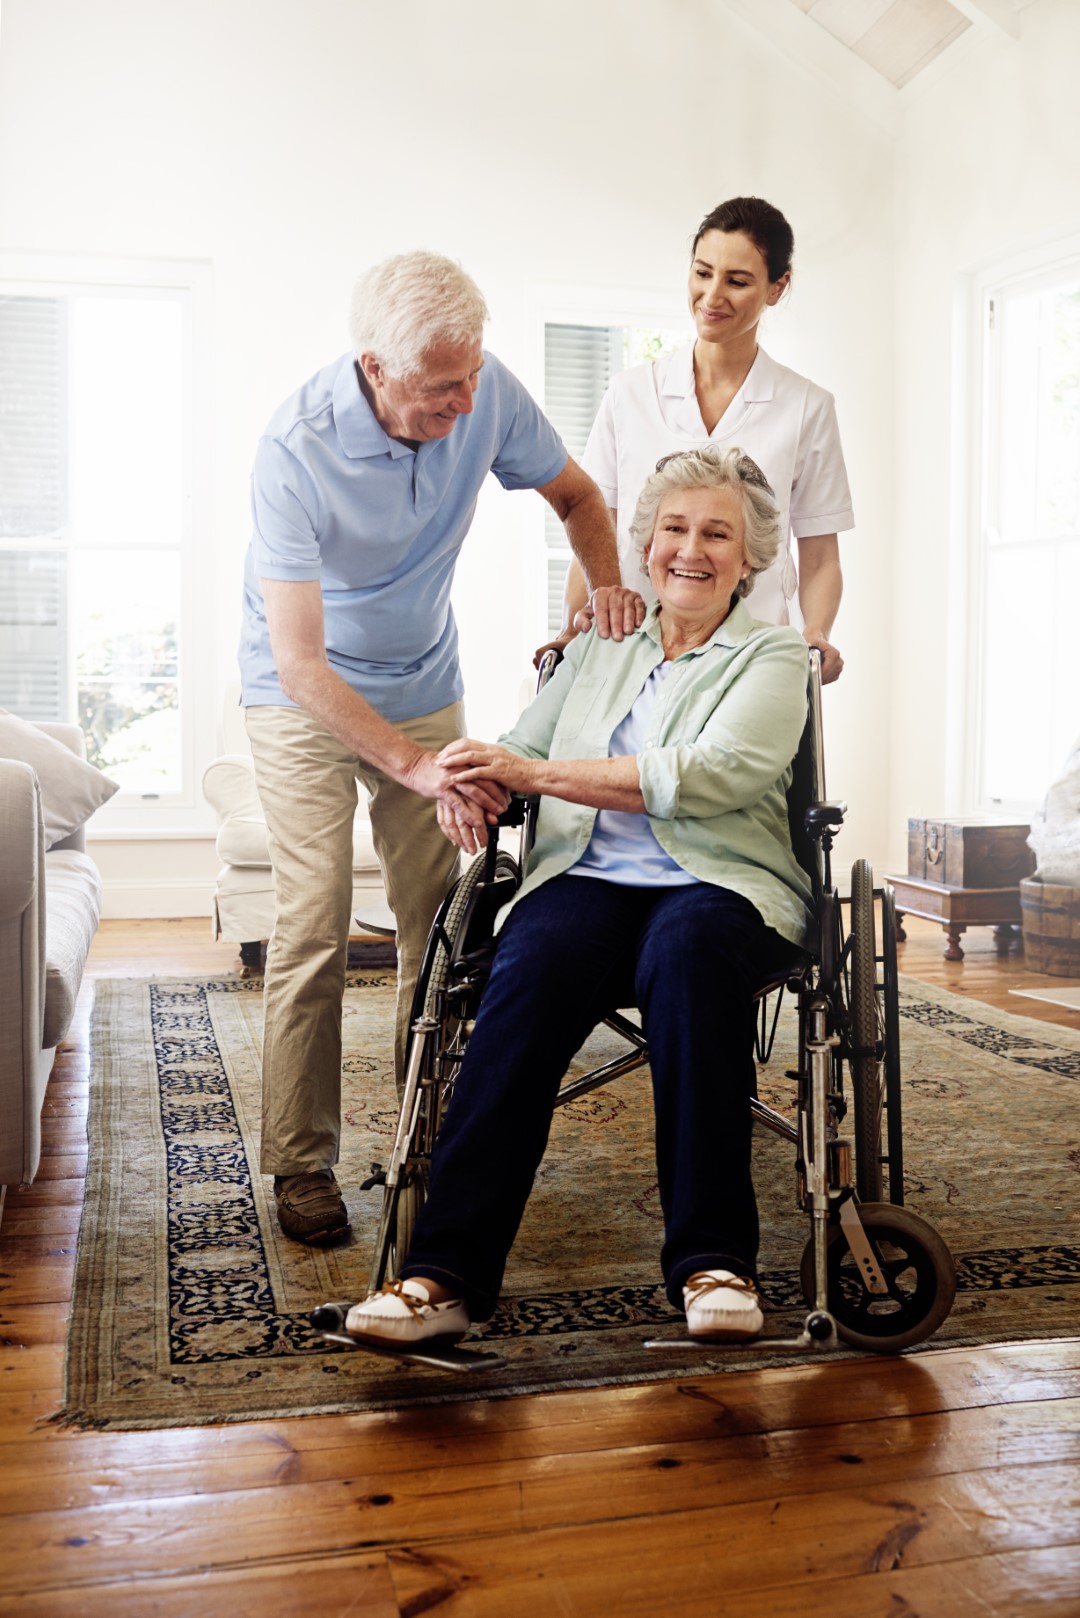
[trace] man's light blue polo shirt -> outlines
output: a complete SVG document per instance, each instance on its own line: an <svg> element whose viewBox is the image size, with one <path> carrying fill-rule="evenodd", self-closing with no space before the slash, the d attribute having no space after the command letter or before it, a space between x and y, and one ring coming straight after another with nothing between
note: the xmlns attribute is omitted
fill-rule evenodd
<svg viewBox="0 0 1080 1618"><path fill-rule="evenodd" d="M290 705L279 684L269 642L260 579L321 582L327 651L331 666L386 719L396 722L436 711L459 699L463 692L450 592L457 555L472 520L479 489L490 470L506 489L537 488L555 479L568 461L560 438L521 384L492 354L486 354L471 414L461 415L446 438L420 444L416 451L385 434L361 390L351 353L321 370L277 410L259 444L251 483L253 534L246 558L240 659L243 705Z"/></svg>

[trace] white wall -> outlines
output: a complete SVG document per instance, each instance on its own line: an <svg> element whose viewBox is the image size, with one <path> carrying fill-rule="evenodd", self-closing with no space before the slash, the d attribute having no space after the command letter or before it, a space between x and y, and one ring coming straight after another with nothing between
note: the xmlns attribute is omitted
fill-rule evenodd
<svg viewBox="0 0 1080 1618"><path fill-rule="evenodd" d="M552 0L540 10L492 0L415 0L409 8L361 0L94 0L5 0L0 38L0 250L203 259L213 267L213 571L200 630L221 689L234 677L240 567L248 530L247 479L256 438L271 409L310 372L344 348L347 293L359 269L390 252L425 244L458 256L482 284L494 313L489 342L537 393L542 389L536 288L543 285L667 292L682 286L690 234L702 213L725 195L756 191L784 207L797 233L796 289L764 335L768 348L836 393L860 528L843 545L848 598L836 631L849 669L827 704L831 788L855 808L843 853L882 853L887 839L888 766L867 739L889 727L893 489L892 477L894 336L890 317L895 147L889 131L714 0ZM541 529L539 499L490 490L460 568L458 596L472 728L489 735L506 723L543 615L536 588ZM214 864L204 849L201 881Z"/></svg>
<svg viewBox="0 0 1080 1618"><path fill-rule="evenodd" d="M896 351L896 536L891 597L895 654L891 705L890 859L903 860L906 819L960 809L960 754L963 747L964 643L968 589L964 560L973 512L964 506L965 357L954 352L954 335L965 330L974 276L997 265L1075 236L1080 225L1080 103L1075 89L1080 56L1080 7L1072 0L1035 0L1021 14L1018 40L995 30L973 31L903 95L897 172ZM1017 579L1017 610L1038 611L1033 580ZM1022 686L1028 672L1018 663L1014 676Z"/></svg>

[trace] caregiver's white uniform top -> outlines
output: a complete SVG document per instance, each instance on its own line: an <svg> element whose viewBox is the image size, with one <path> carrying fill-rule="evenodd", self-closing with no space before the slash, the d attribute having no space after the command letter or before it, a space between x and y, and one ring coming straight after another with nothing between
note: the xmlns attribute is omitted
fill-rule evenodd
<svg viewBox="0 0 1080 1618"><path fill-rule="evenodd" d="M795 594L797 579L789 539L842 532L855 526L832 395L771 358L760 348L748 375L710 436L705 429L694 388L693 345L617 375L606 390L581 462L600 488L607 504L618 512L617 531L622 581L651 601L655 595L628 530L642 486L662 455L711 442L724 448L738 446L758 463L775 492L780 508L781 548L774 566L757 578L750 601L753 617L767 622L787 623L787 601Z"/></svg>

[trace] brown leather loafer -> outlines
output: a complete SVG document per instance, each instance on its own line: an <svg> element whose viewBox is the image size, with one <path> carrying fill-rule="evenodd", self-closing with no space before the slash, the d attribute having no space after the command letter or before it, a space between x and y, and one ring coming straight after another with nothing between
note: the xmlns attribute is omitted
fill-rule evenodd
<svg viewBox="0 0 1080 1618"><path fill-rule="evenodd" d="M344 1236L350 1229L349 1216L334 1174L330 1170L309 1172L291 1176L275 1176L274 1191L280 1228L288 1238L310 1244L330 1243Z"/></svg>

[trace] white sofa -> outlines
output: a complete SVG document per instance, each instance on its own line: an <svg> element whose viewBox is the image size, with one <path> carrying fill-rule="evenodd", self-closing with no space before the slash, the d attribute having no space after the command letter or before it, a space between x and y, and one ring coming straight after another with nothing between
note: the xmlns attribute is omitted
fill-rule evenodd
<svg viewBox="0 0 1080 1618"><path fill-rule="evenodd" d="M218 818L216 849L222 864L216 880L212 918L213 937L237 943L245 970L259 966L261 946L269 938L274 918L274 884L265 822L256 786L253 761L246 747L246 735L233 693L224 712L225 741L235 749L215 759L203 773L203 794ZM354 825L353 912L359 930L393 935L395 921L388 905L361 786L359 807Z"/></svg>
<svg viewBox="0 0 1080 1618"><path fill-rule="evenodd" d="M56 1050L69 1029L90 946L100 918L102 891L98 870L86 852L84 824L46 849L46 821L41 784L34 767L22 759L0 756L0 1003L0 1210L8 1184L29 1185L38 1170L41 1146L41 1109ZM81 758L86 754L82 733L76 726L53 724L34 726Z"/></svg>

